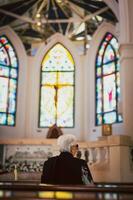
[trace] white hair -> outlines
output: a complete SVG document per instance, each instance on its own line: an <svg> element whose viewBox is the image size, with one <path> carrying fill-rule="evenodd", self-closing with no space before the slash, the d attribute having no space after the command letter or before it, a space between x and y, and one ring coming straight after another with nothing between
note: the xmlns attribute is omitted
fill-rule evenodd
<svg viewBox="0 0 133 200"><path fill-rule="evenodd" d="M57 145L59 146L60 150L60 152L70 152L70 149L72 145L76 143L76 139L77 140L75 136L71 134L64 134L66 135L61 135L57 140Z"/></svg>

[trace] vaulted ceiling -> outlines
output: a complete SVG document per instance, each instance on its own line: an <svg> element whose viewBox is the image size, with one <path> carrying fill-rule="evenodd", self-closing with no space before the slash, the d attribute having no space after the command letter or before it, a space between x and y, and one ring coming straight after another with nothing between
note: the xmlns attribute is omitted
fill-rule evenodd
<svg viewBox="0 0 133 200"><path fill-rule="evenodd" d="M49 37L55 33L59 32L70 37L68 38L75 41L78 40L89 40L92 36L95 31L102 21L108 21L114 24L118 21L115 15L107 5L104 1L100 0L15 0L9 1L11 0L6 0L0 3L0 26L8 25L12 27L17 33L21 38L25 45L26 44L36 41L45 41Z"/></svg>

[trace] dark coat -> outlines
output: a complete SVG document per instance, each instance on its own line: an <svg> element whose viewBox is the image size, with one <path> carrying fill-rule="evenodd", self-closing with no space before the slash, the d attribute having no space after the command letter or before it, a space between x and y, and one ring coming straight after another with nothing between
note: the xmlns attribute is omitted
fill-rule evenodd
<svg viewBox="0 0 133 200"><path fill-rule="evenodd" d="M48 160L44 162L43 171L41 178L41 183L54 184L84 184L82 178L82 167L84 168L87 174L88 178L90 182L92 181L92 177L86 162L85 160L80 159L73 157L71 153L67 152L63 152L58 156L52 157L48 159Z"/></svg>

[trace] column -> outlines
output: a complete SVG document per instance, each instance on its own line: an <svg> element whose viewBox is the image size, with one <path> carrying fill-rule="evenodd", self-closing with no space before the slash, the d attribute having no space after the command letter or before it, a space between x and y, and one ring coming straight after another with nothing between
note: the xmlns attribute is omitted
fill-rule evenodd
<svg viewBox="0 0 133 200"><path fill-rule="evenodd" d="M124 134L127 135L132 136L133 139L133 10L132 12L133 4L133 0L121 0L119 1L120 21L120 53L121 57L120 62L121 67L120 71L121 75L121 89L122 109L124 124Z"/></svg>

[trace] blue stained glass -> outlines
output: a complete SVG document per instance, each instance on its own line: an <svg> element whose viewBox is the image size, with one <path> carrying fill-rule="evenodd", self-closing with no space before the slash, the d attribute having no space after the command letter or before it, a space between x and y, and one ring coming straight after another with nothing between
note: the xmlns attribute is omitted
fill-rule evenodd
<svg viewBox="0 0 133 200"><path fill-rule="evenodd" d="M110 74L114 72L115 72L115 64L116 63L113 62L103 65L103 74L105 75Z"/></svg>
<svg viewBox="0 0 133 200"><path fill-rule="evenodd" d="M97 83L96 86L97 84L96 91L96 98L99 99L97 98L102 98L102 79L100 78L97 79Z"/></svg>
<svg viewBox="0 0 133 200"><path fill-rule="evenodd" d="M96 121L97 119L97 125L101 125L102 123L102 114L97 114Z"/></svg>
<svg viewBox="0 0 133 200"><path fill-rule="evenodd" d="M16 79L18 75L17 69L11 68L10 73L11 78L15 78Z"/></svg>
<svg viewBox="0 0 133 200"><path fill-rule="evenodd" d="M12 57L11 64L13 67L17 68L18 67L18 63L16 57Z"/></svg>
<svg viewBox="0 0 133 200"><path fill-rule="evenodd" d="M123 120L121 113L120 115L119 113L118 118L119 122L122 122Z"/></svg>
<svg viewBox="0 0 133 200"><path fill-rule="evenodd" d="M102 61L102 57L99 55L97 58L97 60L96 65L99 66L101 65Z"/></svg>
<svg viewBox="0 0 133 200"><path fill-rule="evenodd" d="M118 102L120 99L120 72L119 74L120 67L119 54L118 49L119 47L117 39L110 33L107 33L102 41L97 54L96 61L96 125L106 124L110 124L120 122L122 121L122 117L118 112L117 107L118 109Z"/></svg>
<svg viewBox="0 0 133 200"><path fill-rule="evenodd" d="M116 112L111 112L109 113L104 113L103 120L105 125L106 124L111 124L116 122L117 118Z"/></svg>
<svg viewBox="0 0 133 200"><path fill-rule="evenodd" d="M116 57L119 63L120 56L118 52L116 52Z"/></svg>
<svg viewBox="0 0 133 200"><path fill-rule="evenodd" d="M102 113L102 99L98 99L97 102L97 113Z"/></svg>
<svg viewBox="0 0 133 200"><path fill-rule="evenodd" d="M9 58L7 53L4 47L0 48L0 64L7 66L8 66L10 62L9 63Z"/></svg>
<svg viewBox="0 0 133 200"><path fill-rule="evenodd" d="M0 113L0 124L6 125L6 118L7 120L6 114L2 113Z"/></svg>
<svg viewBox="0 0 133 200"><path fill-rule="evenodd" d="M14 114L15 113L15 98L14 99L12 97L11 98L9 98L9 113L13 113ZM15 96L14 96L15 97Z"/></svg>
<svg viewBox="0 0 133 200"><path fill-rule="evenodd" d="M16 99L17 92L18 72L18 59L14 48L6 36L0 36L0 125L14 126L15 125L16 111Z"/></svg>
<svg viewBox="0 0 133 200"><path fill-rule="evenodd" d="M120 62L119 59L116 63L117 71L120 71Z"/></svg>

